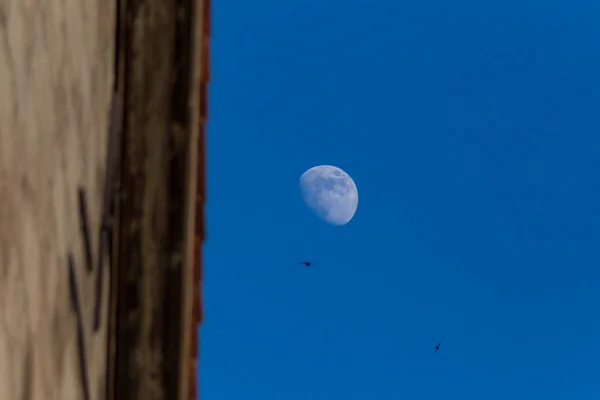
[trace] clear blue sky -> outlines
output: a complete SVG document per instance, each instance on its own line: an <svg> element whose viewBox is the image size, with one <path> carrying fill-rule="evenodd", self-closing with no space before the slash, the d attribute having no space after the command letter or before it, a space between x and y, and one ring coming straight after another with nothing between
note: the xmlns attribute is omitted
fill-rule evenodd
<svg viewBox="0 0 600 400"><path fill-rule="evenodd" d="M200 392L202 400L527 399L600 399L600 3L596 0L453 0L334 0L213 0L212 72L209 109L207 239L204 260L205 321L201 329ZM352 222L344 227L327 226L303 204L297 180L306 169L319 164L334 164L352 175L359 189L359 208ZM295 265L306 258L321 265L308 269ZM438 340L443 342L439 354L432 353Z"/></svg>

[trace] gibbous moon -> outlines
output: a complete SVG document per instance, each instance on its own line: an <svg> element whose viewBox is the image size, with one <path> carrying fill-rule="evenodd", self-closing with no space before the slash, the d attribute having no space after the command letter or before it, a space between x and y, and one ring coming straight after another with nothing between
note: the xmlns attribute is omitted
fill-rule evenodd
<svg viewBox="0 0 600 400"><path fill-rule="evenodd" d="M358 191L356 185L350 176L342 170L334 166L326 165L320 165L312 168L303 173L300 178L300 186L303 198L306 203L315 213L319 217L331 224L339 226L347 224L353 217L357 209L358 203Z"/></svg>

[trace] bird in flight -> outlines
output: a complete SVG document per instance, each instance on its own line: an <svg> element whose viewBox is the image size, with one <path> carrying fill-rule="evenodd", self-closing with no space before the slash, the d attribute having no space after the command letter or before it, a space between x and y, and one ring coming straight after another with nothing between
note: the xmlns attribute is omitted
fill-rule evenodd
<svg viewBox="0 0 600 400"><path fill-rule="evenodd" d="M298 263L307 267L311 267L312 265L316 265L313 262L309 261L304 261L300 263Z"/></svg>
<svg viewBox="0 0 600 400"><path fill-rule="evenodd" d="M437 353L439 351L441 344L442 343L438 343L435 347L434 353Z"/></svg>

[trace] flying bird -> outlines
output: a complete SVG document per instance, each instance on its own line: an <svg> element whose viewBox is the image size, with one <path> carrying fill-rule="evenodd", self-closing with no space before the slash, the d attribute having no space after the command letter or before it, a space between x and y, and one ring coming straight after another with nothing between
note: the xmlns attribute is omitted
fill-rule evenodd
<svg viewBox="0 0 600 400"><path fill-rule="evenodd" d="M442 342L438 343L435 347L434 353L437 353L439 351L441 344L441 343Z"/></svg>
<svg viewBox="0 0 600 400"><path fill-rule="evenodd" d="M313 262L309 261L304 261L298 264L303 265L307 267L311 267L312 265L316 265Z"/></svg>

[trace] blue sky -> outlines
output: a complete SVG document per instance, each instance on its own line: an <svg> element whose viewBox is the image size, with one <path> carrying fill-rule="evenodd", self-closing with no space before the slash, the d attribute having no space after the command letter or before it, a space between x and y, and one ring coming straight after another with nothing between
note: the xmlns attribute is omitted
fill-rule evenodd
<svg viewBox="0 0 600 400"><path fill-rule="evenodd" d="M205 321L201 328L200 393L203 400L388 399L591 399L600 397L600 186L600 4L595 0L412 1L354 0L222 0L213 2L212 70L209 113L207 234L204 261ZM359 207L354 219L344 227L327 226L303 204L297 180L306 169L319 164L334 164L351 174L359 189ZM306 258L321 265L308 269L295 265ZM432 354L437 341L443 342L439 354Z"/></svg>

